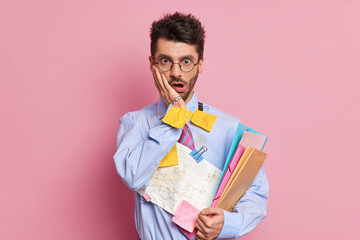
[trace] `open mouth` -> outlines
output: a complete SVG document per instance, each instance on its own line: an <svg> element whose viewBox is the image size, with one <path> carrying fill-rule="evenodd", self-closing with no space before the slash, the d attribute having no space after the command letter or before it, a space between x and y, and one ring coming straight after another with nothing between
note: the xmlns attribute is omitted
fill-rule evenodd
<svg viewBox="0 0 360 240"><path fill-rule="evenodd" d="M186 88L185 84L184 84L180 82L173 82L171 85L171 86L176 92L180 93L185 92Z"/></svg>

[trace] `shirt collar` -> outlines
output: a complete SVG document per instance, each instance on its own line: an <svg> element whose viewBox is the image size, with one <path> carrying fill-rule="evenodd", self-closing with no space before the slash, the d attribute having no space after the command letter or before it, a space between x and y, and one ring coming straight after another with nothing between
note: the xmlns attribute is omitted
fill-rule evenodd
<svg viewBox="0 0 360 240"><path fill-rule="evenodd" d="M160 96L158 103L157 101L157 114L159 119L163 118L165 114L167 111L167 107L161 98ZM193 112L197 109L198 105L198 99L196 94L194 91L194 94L190 101L189 102L186 106L187 109Z"/></svg>

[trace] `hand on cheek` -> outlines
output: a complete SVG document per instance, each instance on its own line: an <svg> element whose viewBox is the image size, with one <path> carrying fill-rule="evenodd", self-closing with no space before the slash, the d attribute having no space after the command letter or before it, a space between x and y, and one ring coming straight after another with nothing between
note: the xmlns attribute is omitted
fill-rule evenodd
<svg viewBox="0 0 360 240"><path fill-rule="evenodd" d="M169 84L164 74L159 71L155 65L153 65L152 68L155 86L156 86L159 92L159 94L162 99L167 106L173 102L175 101L180 102L180 105L185 106L185 102L184 101L181 97Z"/></svg>

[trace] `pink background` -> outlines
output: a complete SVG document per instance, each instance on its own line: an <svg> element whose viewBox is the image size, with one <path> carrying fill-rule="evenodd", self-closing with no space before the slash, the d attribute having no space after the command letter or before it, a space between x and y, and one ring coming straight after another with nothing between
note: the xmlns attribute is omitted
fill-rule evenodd
<svg viewBox="0 0 360 240"><path fill-rule="evenodd" d="M122 182L115 169L112 157L115 152L118 118L128 111L136 110L157 100L157 95L148 66L150 24L165 12L182 11L191 12L201 19L207 30L204 71L200 76L196 89L199 97L205 102L240 118L242 122L268 135L266 170L271 185L267 218L255 230L242 239L309 239L346 240L359 239L356 233L360 222L359 192L360 158L356 155L359 139L359 120L360 41L359 22L360 2L355 0L262 0L224 1L220 4L208 1L182 1L56 0L11 1L1 0L0 5L0 140L0 191L0 239L54 239L135 239L136 235L133 219L133 194Z"/></svg>

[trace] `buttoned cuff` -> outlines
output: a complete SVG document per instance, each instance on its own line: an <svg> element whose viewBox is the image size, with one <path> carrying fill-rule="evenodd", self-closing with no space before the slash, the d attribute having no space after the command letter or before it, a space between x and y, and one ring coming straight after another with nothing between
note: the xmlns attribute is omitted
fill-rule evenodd
<svg viewBox="0 0 360 240"><path fill-rule="evenodd" d="M234 213L223 210L224 216L224 224L222 229L217 239L232 238L236 238L240 228L242 215L239 213Z"/></svg>
<svg viewBox="0 0 360 240"><path fill-rule="evenodd" d="M160 124L160 125L150 129L149 133L149 137L160 145L160 149L164 150L161 155L162 157L157 160L156 159L155 165L158 166L164 157L169 153L176 143L180 137L182 130L182 129L175 128L171 126L164 123ZM168 112L171 107L171 103L166 111Z"/></svg>
<svg viewBox="0 0 360 240"><path fill-rule="evenodd" d="M149 137L154 140L161 145L164 143L171 142L173 139L174 143L173 145L174 145L181 135L182 129L180 129L174 128L168 125L163 123L158 126L151 129L150 129L149 133Z"/></svg>

